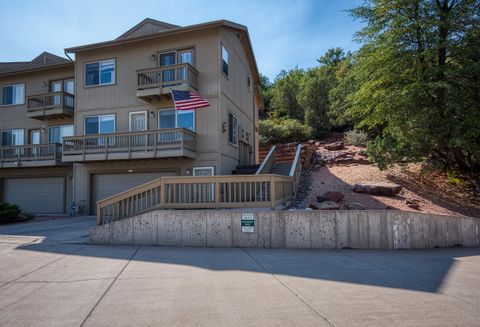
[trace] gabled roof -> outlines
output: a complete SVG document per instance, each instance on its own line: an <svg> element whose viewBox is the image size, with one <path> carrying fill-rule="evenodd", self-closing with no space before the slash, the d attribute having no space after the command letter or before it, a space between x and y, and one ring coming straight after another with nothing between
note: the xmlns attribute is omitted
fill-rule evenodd
<svg viewBox="0 0 480 327"><path fill-rule="evenodd" d="M0 62L0 76L12 75L14 74L33 71L40 70L62 66L67 66L72 65L73 67L74 62L72 61L45 51L30 61L24 62Z"/></svg>
<svg viewBox="0 0 480 327"><path fill-rule="evenodd" d="M55 55L45 51L39 55L31 61L26 64L23 68L25 69L29 68L33 68L46 65L53 64L68 62L70 61L66 59Z"/></svg>
<svg viewBox="0 0 480 327"><path fill-rule="evenodd" d="M118 37L116 40L125 39L131 37L153 34L157 32L169 29L181 27L180 26L171 24L153 19L147 18L142 21Z"/></svg>

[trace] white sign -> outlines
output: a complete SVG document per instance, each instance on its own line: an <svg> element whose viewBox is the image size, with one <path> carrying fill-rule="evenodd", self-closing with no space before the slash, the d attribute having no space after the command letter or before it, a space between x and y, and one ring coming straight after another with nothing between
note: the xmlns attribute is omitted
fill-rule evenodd
<svg viewBox="0 0 480 327"><path fill-rule="evenodd" d="M254 233L255 231L255 221L253 213L242 213L241 220L241 231L244 233Z"/></svg>

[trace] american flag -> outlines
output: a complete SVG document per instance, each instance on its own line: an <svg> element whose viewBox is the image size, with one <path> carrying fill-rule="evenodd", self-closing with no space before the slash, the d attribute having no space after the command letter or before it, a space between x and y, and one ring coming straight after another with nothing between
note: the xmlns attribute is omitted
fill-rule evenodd
<svg viewBox="0 0 480 327"><path fill-rule="evenodd" d="M199 93L191 91L173 90L171 92L174 103L177 110L186 110L202 108L209 106L209 103L205 98L201 97Z"/></svg>

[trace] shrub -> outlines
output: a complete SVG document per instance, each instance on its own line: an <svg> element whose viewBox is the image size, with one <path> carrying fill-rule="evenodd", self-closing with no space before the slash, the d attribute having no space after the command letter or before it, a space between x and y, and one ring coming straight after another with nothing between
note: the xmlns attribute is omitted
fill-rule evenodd
<svg viewBox="0 0 480 327"><path fill-rule="evenodd" d="M280 143L299 142L307 140L311 137L312 133L312 129L309 127L300 123L298 120L285 118L283 119L266 119L260 121L260 141L263 145Z"/></svg>
<svg viewBox="0 0 480 327"><path fill-rule="evenodd" d="M18 206L14 204L4 203L0 203L0 224L8 223L13 221L17 218L21 211L21 210Z"/></svg>
<svg viewBox="0 0 480 327"><path fill-rule="evenodd" d="M365 132L357 130L353 130L346 132L344 136L345 142L345 143L357 146L366 146L368 140L368 136Z"/></svg>

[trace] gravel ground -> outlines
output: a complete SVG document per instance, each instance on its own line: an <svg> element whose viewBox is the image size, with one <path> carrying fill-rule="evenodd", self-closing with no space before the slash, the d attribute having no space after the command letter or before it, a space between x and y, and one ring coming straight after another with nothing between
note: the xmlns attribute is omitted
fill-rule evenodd
<svg viewBox="0 0 480 327"><path fill-rule="evenodd" d="M471 203L466 203L462 199L456 198L454 193L450 194L425 183L414 175L410 176L407 174L412 172L397 167L384 171L380 171L375 165L334 165L329 167L325 166L321 167L312 173L312 185L308 195L303 201L303 207L307 207L311 203L316 203L316 196L328 191L337 191L341 192L346 196L338 203L344 206L346 202L354 201L360 203L367 209L397 209L409 211L417 211L407 206L406 200L415 200L420 206L419 211L427 213L448 215L480 217L480 205L476 205ZM356 183L361 181L377 181L394 182L403 186L401 193L396 197L374 196L365 194L353 193L352 186Z"/></svg>

